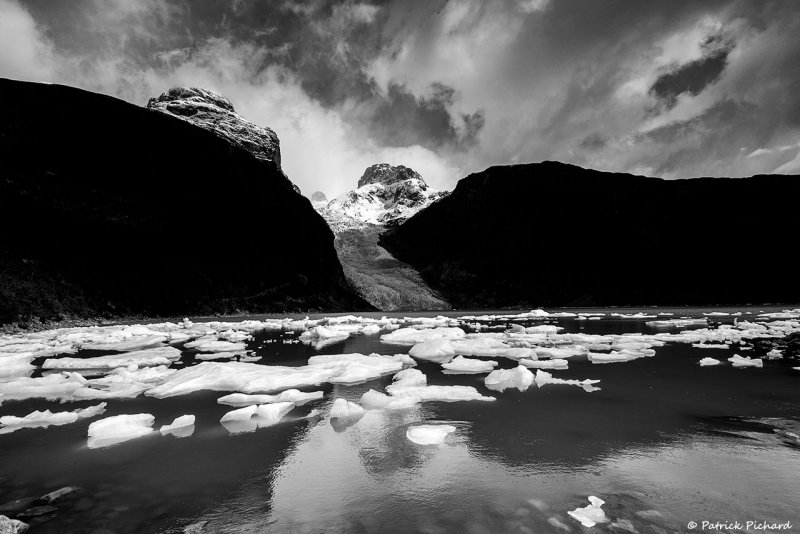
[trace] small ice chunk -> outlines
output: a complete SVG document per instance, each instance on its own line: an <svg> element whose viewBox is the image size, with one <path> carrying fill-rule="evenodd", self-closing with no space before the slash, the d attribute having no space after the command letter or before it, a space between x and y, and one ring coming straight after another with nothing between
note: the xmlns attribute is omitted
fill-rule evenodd
<svg viewBox="0 0 800 534"><path fill-rule="evenodd" d="M548 384L555 384L574 385L582 387L585 391L590 392L599 390L599 388L593 386L601 381L597 379L587 379L583 380L567 379L554 378L551 374L542 370L538 370L535 377L535 382L538 387L541 387Z"/></svg>
<svg viewBox="0 0 800 534"><path fill-rule="evenodd" d="M190 437L194 431L195 417L194 415L184 415L174 419L172 423L168 425L164 425L160 427L160 433L163 435L172 435L179 438Z"/></svg>
<svg viewBox="0 0 800 534"><path fill-rule="evenodd" d="M778 349L771 349L765 356L766 359L774 360L783 358L783 356L782 352Z"/></svg>
<svg viewBox="0 0 800 534"><path fill-rule="evenodd" d="M235 421L246 421L250 419L254 414L255 416L258 406L256 405L252 405L230 411L224 414L220 421L220 422Z"/></svg>
<svg viewBox="0 0 800 534"><path fill-rule="evenodd" d="M710 366L717 365L721 363L721 361L714 358L708 357L704 357L699 361L699 365L702 366Z"/></svg>
<svg viewBox="0 0 800 534"><path fill-rule="evenodd" d="M406 369L396 373L393 377L393 384L387 387L387 391L391 392L391 388L401 388L425 386L427 385L427 376L418 369Z"/></svg>
<svg viewBox="0 0 800 534"><path fill-rule="evenodd" d="M220 404L232 406L244 406L265 404L281 402L291 402L299 406L323 397L323 391L306 392L302 392L296 389L289 389L277 395L266 395L234 393L221 397L216 401Z"/></svg>
<svg viewBox="0 0 800 534"><path fill-rule="evenodd" d="M534 374L522 365L512 369L493 370L484 380L486 387L495 391L503 391L509 388L515 388L521 391L527 390L534 381Z"/></svg>
<svg viewBox="0 0 800 534"><path fill-rule="evenodd" d="M479 373L490 372L499 364L495 361L487 361L470 358L466 358L462 356L458 356L448 363L443 363L442 367L452 373Z"/></svg>
<svg viewBox="0 0 800 534"><path fill-rule="evenodd" d="M474 387L470 386L457 385L451 386L436 385L401 387L397 387L397 383L386 387L393 397L412 397L417 398L419 402L439 401L444 402L473 401L495 401L494 397L486 396L479 393Z"/></svg>
<svg viewBox="0 0 800 534"><path fill-rule="evenodd" d="M607 354L603 353L588 353L587 357L592 363L597 364L625 362L645 357L649 355L638 351L630 350L622 350L620 351L613 351Z"/></svg>
<svg viewBox="0 0 800 534"><path fill-rule="evenodd" d="M455 350L449 341L445 339L433 339L433 340L415 344L409 351L409 355L415 358L440 363L449 362L456 353Z"/></svg>
<svg viewBox="0 0 800 534"><path fill-rule="evenodd" d="M187 343L183 346L188 349L192 349L202 353L210 353L233 352L243 353L246 349L246 344L243 342L232 342L223 340L219 340L212 336L211 338L201 338Z"/></svg>
<svg viewBox="0 0 800 534"><path fill-rule="evenodd" d="M568 368L568 360L564 359L538 360L523 359L519 360L519 364L528 368L543 369L554 369L563 370Z"/></svg>
<svg viewBox="0 0 800 534"><path fill-rule="evenodd" d="M592 527L599 523L604 523L609 521L601 507L606 502L594 496L589 496L588 499L590 504L585 507L566 512L585 527Z"/></svg>
<svg viewBox="0 0 800 534"><path fill-rule="evenodd" d="M755 359L748 357L743 357L737 354L736 354L727 360L735 367L763 367L763 359Z"/></svg>
<svg viewBox="0 0 800 534"><path fill-rule="evenodd" d="M359 402L365 409L370 410L384 409L390 401L392 399L387 395L378 391L371 389L363 394Z"/></svg>
<svg viewBox="0 0 800 534"><path fill-rule="evenodd" d="M438 445L443 444L447 435L455 431L456 427L449 425L417 425L408 428L406 434L407 439L419 445Z"/></svg>
<svg viewBox="0 0 800 534"><path fill-rule="evenodd" d="M143 414L124 414L110 417L93 422L88 429L88 447L94 449L94 448L105 447L113 445L149 434L153 431L154 416L150 414L141 413Z"/></svg>
<svg viewBox="0 0 800 534"><path fill-rule="evenodd" d="M260 428L277 424L287 413L293 409L295 405L291 402L279 402L270 404L258 405L256 412L256 418L258 422L258 427Z"/></svg>
<svg viewBox="0 0 800 534"><path fill-rule="evenodd" d="M342 398L336 398L332 406L329 415L331 419L356 419L362 416L365 412L364 408L355 403L346 400Z"/></svg>
<svg viewBox="0 0 800 534"><path fill-rule="evenodd" d="M197 360L203 361L222 360L230 360L242 354L239 352L219 352L217 353L198 353L193 357Z"/></svg>

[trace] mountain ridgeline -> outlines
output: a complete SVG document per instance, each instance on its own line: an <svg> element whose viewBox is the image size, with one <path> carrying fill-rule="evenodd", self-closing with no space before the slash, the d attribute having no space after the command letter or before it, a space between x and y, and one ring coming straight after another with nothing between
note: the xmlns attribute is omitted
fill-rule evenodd
<svg viewBox="0 0 800 534"><path fill-rule="evenodd" d="M5 230L0 237L0 323L58 319L286 311L371 309L347 284L333 246L334 235L321 218L280 169L278 137L266 130L249 129L235 117L231 103L212 93L188 89L158 100L148 109L110 97L64 86L0 80L0 222ZM210 113L226 112L225 131L214 128L214 119L205 126L185 119Z"/></svg>
<svg viewBox="0 0 800 534"><path fill-rule="evenodd" d="M429 285L457 308L610 305L684 305L800 302L800 284L795 256L800 218L800 176L764 175L747 178L704 178L669 180L595 171L556 162L493 167L462 179L452 193L381 236L378 243L399 259L417 268Z"/></svg>

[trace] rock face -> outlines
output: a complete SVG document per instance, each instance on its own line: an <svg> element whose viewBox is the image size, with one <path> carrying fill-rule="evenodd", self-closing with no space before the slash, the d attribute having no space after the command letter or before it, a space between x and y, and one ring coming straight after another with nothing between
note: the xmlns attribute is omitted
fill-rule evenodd
<svg viewBox="0 0 800 534"><path fill-rule="evenodd" d="M223 96L208 90L197 88L176 87L171 89L157 97L148 101L147 108L164 112L203 128L212 131L233 145L243 148L262 161L274 161L280 169L280 146L278 137L274 131L267 127L256 125L237 114L231 102Z"/></svg>
<svg viewBox="0 0 800 534"><path fill-rule="evenodd" d="M333 246L334 236L308 200L297 194L274 160L260 158L216 134L168 114L132 105L114 98L67 87L0 79L0 222L6 230L0 236L0 324L24 320L141 315L158 316L302 310L350 310L370 307L349 288Z"/></svg>
<svg viewBox="0 0 800 534"><path fill-rule="evenodd" d="M395 166L385 163L375 164L367 168L357 183L357 187L360 188L370 184L380 184L387 186L408 180L418 180L424 182L419 174L415 171L407 167L401 165Z"/></svg>
<svg viewBox="0 0 800 534"><path fill-rule="evenodd" d="M576 305L663 305L773 303L795 303L800 301L800 286L797 282L796 266L789 260L800 219L795 201L800 193L800 179L795 176L758 176L740 179L708 178L669 180L594 171L555 162L495 167L462 179L450 195L382 235L378 243L400 260L415 266L427 282L457 307L565 306Z"/></svg>
<svg viewBox="0 0 800 534"><path fill-rule="evenodd" d="M431 189L417 172L403 166L393 166L384 163L368 167L358 182L358 188L340 196L329 203L314 203L315 207L324 217L336 234L335 246L347 279L364 299L381 310L450 310L450 305L435 291L428 286L413 267L396 259L378 244L378 236L388 227L399 223L447 194Z"/></svg>
<svg viewBox="0 0 800 534"><path fill-rule="evenodd" d="M213 132L233 145L248 151L259 160L274 162L285 179L289 180L281 169L280 147L279 138L272 129L254 124L236 113L233 104L225 97L209 90L198 88L175 87L157 97L149 99L147 108L161 111ZM299 187L292 185L296 192L300 193Z"/></svg>

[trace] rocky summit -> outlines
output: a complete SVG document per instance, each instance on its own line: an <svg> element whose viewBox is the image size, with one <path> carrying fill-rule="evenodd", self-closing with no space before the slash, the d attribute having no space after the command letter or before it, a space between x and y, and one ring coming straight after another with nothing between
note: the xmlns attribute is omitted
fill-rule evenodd
<svg viewBox="0 0 800 534"><path fill-rule="evenodd" d="M335 231L347 228L360 228L366 225L392 226L408 218L437 200L447 195L447 193L430 188L421 176L415 171L402 165L394 166L384 163L369 166L358 181L358 188L341 195L330 202L320 211Z"/></svg>
<svg viewBox="0 0 800 534"><path fill-rule="evenodd" d="M328 203L318 200L319 196L312 195L313 205L326 220L336 235L335 247L348 281L366 301L381 310L441 310L450 309L450 305L435 291L428 286L413 267L395 258L378 244L379 235L387 229L405 220L448 194L430 188L419 173L402 165L394 166L384 163L369 166L358 181L358 187L340 196Z"/></svg>
<svg viewBox="0 0 800 534"><path fill-rule="evenodd" d="M212 131L232 144L241 147L254 155L257 159L273 161L280 167L280 144L277 134L270 128L255 124L237 114L232 103L227 98L212 91L198 88L177 87L169 90L157 97L149 99L147 108L165 112L202 128Z"/></svg>

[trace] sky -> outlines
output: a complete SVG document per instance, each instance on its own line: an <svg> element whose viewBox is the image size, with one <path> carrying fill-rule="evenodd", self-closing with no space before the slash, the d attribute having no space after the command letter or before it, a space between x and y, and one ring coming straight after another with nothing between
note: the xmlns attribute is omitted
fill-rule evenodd
<svg viewBox="0 0 800 534"><path fill-rule="evenodd" d="M557 160L597 169L671 178L706 176L746 176L762 173L800 174L800 8L798 0L383 0L372 2L321 0L0 0L0 77L67 84L115 96L140 105L175 85L212 89L228 97L243 117L275 130L281 141L283 169L306 195L320 189L330 198L353 188L366 167L383 161L416 169L433 188L452 189L459 178L494 165Z"/></svg>

